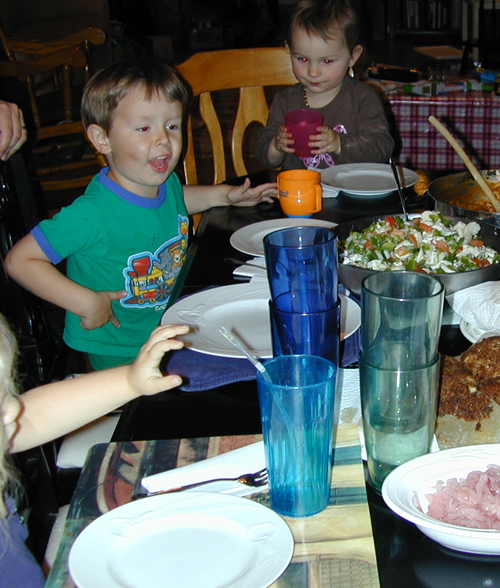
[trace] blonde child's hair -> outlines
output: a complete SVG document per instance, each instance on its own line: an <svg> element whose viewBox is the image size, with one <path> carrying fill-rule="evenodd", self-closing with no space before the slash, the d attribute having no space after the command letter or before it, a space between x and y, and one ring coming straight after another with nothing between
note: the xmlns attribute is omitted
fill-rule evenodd
<svg viewBox="0 0 500 588"><path fill-rule="evenodd" d="M351 54L355 47L361 44L362 25L359 13L353 0L299 0L293 9L289 17L286 40L288 46L292 48L292 34L297 27L302 29L311 36L318 36L325 40L329 39L341 33L348 49Z"/></svg>
<svg viewBox="0 0 500 588"><path fill-rule="evenodd" d="M81 107L82 120L85 128L92 124L98 124L107 134L111 127L113 115L120 101L128 94L138 88L144 90L146 98L149 99L156 94L163 94L168 102L181 102L183 113L186 111L189 100L189 94L185 84L176 70L165 64L154 60L121 60L97 72L89 81L85 87Z"/></svg>
<svg viewBox="0 0 500 588"><path fill-rule="evenodd" d="M18 348L16 339L9 326L6 319L0 314L0 381L1 385L0 396L0 404L7 397L16 397L18 394L17 377L17 368ZM0 462L0 519L7 517L7 510L5 505L4 496L7 489L12 486L18 493L18 478L16 472L7 455L8 447L8 442L2 426L2 430L0 436L0 447L1 451Z"/></svg>

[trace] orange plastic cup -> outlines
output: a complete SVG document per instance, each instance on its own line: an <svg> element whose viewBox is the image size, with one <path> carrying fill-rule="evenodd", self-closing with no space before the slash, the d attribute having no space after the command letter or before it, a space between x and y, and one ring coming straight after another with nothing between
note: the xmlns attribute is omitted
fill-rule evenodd
<svg viewBox="0 0 500 588"><path fill-rule="evenodd" d="M277 180L279 199L283 211L287 216L294 217L309 217L314 213L319 212L322 208L322 195L321 178L320 173L312 170L288 170L278 174Z"/></svg>

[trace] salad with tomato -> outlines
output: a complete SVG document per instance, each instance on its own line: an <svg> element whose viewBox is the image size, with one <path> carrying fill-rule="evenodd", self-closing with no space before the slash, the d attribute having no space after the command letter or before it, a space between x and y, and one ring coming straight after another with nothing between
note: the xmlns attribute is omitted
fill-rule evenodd
<svg viewBox="0 0 500 588"><path fill-rule="evenodd" d="M377 271L419 271L431 274L442 274L468 271L489 266L500 262L500 254L484 244L480 237L480 225L475 222L466 223L459 221L455 223L437 211L424 211L421 216L406 220L398 216L390 216L374 222L362 232L352 231L344 242L340 243L340 248L343 253L343 263Z"/></svg>

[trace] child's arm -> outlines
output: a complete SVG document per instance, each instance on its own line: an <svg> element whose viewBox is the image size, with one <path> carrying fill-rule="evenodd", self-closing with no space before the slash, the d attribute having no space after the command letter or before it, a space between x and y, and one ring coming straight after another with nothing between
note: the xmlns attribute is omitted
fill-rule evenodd
<svg viewBox="0 0 500 588"><path fill-rule="evenodd" d="M171 338L188 332L189 328L185 325L173 326L169 325L157 328L142 348L133 364L102 371L90 373L80 377L49 384L29 391L21 395L22 411L17 420L17 431L12 441L11 452L23 451L62 436L80 427L142 395L152 395L175 387L181 384L181 378L176 375L163 376L159 368L162 357L167 351L183 348L183 342Z"/></svg>
<svg viewBox="0 0 500 588"><path fill-rule="evenodd" d="M276 183L270 183L262 184L253 188L250 187L250 181L247 177L241 186L232 186L225 184L220 184L212 186L203 186L189 185L183 187L184 193L184 198L188 214L196 214L217 206L226 206L230 205L241 206L253 206L261 202L273 202L272 197L277 195L277 187Z"/></svg>
<svg viewBox="0 0 500 588"><path fill-rule="evenodd" d="M28 234L13 247L6 257L5 266L9 275L24 287L38 296L56 305L81 317L82 328L89 329L98 328L109 322L119 327L119 322L112 310L111 301L119 299L127 295L126 291L106 292L108 291L95 292L69 279L56 268L48 259L32 235Z"/></svg>

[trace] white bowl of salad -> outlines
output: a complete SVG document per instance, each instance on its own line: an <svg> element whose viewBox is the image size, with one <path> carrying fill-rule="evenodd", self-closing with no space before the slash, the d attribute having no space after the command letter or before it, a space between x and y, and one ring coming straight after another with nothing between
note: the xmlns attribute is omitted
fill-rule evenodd
<svg viewBox="0 0 500 588"><path fill-rule="evenodd" d="M356 295L361 294L361 282L367 275L379 271L419 271L432 275L443 282L447 295L483 282L500 279L500 228L477 220L444 216L440 211L425 211L418 214L411 214L406 222L402 215L364 218L340 224L334 229L339 241L339 276L346 288Z"/></svg>

